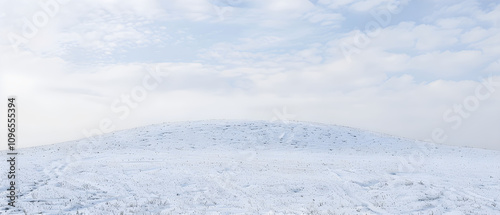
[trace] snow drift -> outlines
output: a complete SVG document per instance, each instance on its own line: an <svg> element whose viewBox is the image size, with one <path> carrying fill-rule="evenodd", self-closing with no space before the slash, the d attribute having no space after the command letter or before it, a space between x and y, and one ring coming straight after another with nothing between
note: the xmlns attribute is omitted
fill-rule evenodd
<svg viewBox="0 0 500 215"><path fill-rule="evenodd" d="M436 145L339 126L293 122L235 121L201 121L196 122L168 123L115 132L101 136L93 140L88 139L20 150L18 161L20 192L16 208L1 208L7 214L238 214L500 214L500 152L487 150ZM1 190L6 194L6 179L2 177Z"/></svg>

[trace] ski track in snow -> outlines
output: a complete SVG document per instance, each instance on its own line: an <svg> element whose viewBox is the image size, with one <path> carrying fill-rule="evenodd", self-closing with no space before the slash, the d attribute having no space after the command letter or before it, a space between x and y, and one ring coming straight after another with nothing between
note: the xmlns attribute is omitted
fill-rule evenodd
<svg viewBox="0 0 500 215"><path fill-rule="evenodd" d="M191 214L500 214L500 152L478 149L427 144L430 149L422 156L424 163L412 165L416 171L404 171L400 169L402 159L420 151L425 143L339 126L318 124L240 121L201 121L162 124L105 134L96 141L82 140L20 150L18 157L18 181L21 185L16 209L3 209L2 214ZM2 178L1 190L6 197L6 179Z"/></svg>

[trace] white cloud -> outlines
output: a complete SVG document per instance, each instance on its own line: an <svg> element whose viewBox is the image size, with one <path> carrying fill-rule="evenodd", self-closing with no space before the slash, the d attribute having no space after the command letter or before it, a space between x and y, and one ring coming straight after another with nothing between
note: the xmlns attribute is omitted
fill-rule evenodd
<svg viewBox="0 0 500 215"><path fill-rule="evenodd" d="M432 52L417 56L411 59L407 68L407 70L412 70L417 72L415 73L425 73L425 75L435 78L441 78L445 79L463 77L468 74L472 74L476 73L476 76L480 75L480 71L474 71L486 62L480 51L468 50L463 50L458 52L452 52L448 51L442 52Z"/></svg>
<svg viewBox="0 0 500 215"><path fill-rule="evenodd" d="M434 26L422 25L414 27L413 32L417 35L416 40L416 44L415 48L419 50L433 50L449 46L456 44L458 41L458 39L454 37L459 34L460 34L460 30L446 30L440 29Z"/></svg>
<svg viewBox="0 0 500 215"><path fill-rule="evenodd" d="M477 42L484 39L493 34L495 33L490 30L487 30L483 28L479 27L476 27L466 32L461 35L461 42L464 43L470 43Z"/></svg>
<svg viewBox="0 0 500 215"><path fill-rule="evenodd" d="M386 0L362 0L364 1L359 1L351 4L350 7L352 9L355 11L362 12L370 11L371 10L377 6L381 5L379 4L390 2Z"/></svg>
<svg viewBox="0 0 500 215"><path fill-rule="evenodd" d="M261 7L267 11L274 12L303 12L311 9L313 7L312 6L309 1L301 0L283 0L267 1L263 1L263 0L258 3Z"/></svg>
<svg viewBox="0 0 500 215"><path fill-rule="evenodd" d="M305 15L305 18L309 20L310 22L314 23L318 23L322 25L333 25L337 26L341 23L339 22L345 19L344 18L341 14L323 12L321 13L317 13L319 12L315 11Z"/></svg>
<svg viewBox="0 0 500 215"><path fill-rule="evenodd" d="M453 18L448 18L440 19L436 21L436 25L440 27L440 28L449 29L453 29L467 27L473 27L476 23L477 22L473 19L468 17L455 17Z"/></svg>
<svg viewBox="0 0 500 215"><path fill-rule="evenodd" d="M479 14L479 16L478 16L480 20L487 22L493 26L498 27L500 27L500 5L495 5L491 11L484 13L484 12Z"/></svg>
<svg viewBox="0 0 500 215"><path fill-rule="evenodd" d="M483 40L478 42L471 45L473 47L482 50L485 56L487 56L496 60L500 54L500 42L499 44L500 38L500 34L497 33ZM500 29L496 29L492 32L499 32Z"/></svg>

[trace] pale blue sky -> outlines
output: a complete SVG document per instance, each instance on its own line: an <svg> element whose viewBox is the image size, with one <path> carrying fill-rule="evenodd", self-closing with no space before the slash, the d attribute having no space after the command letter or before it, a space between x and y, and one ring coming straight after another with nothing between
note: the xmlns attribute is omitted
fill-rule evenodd
<svg viewBox="0 0 500 215"><path fill-rule="evenodd" d="M102 119L110 119L115 130L168 121L214 119L271 120L274 116L273 109L287 108L298 120L340 124L417 139L430 139L435 129L444 129L447 137L445 144L474 146L499 149L500 96L492 90L486 99L477 99L475 93L481 86L481 80L489 77L498 78L500 66L500 6L497 1L363 0L231 0L109 1L88 0L76 2L48 0L38 1L0 1L0 48L1 96L16 95L20 98L24 124L22 128L26 146L52 143L84 137L84 132L97 128ZM157 67L170 74L156 88L146 91L147 95L125 117L111 107L121 105L121 96L129 94L142 85L148 71ZM479 102L467 115L460 115L453 107L475 99ZM346 55L346 47L353 53Z"/></svg>

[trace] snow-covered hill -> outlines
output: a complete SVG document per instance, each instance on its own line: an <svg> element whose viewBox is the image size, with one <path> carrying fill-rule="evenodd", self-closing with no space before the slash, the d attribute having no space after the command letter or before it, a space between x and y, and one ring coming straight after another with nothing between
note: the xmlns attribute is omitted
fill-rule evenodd
<svg viewBox="0 0 500 215"><path fill-rule="evenodd" d="M500 214L500 152L477 149L434 145L340 126L294 122L214 121L168 123L121 131L105 135L93 141L88 139L20 150L18 158L20 193L16 210L2 208L3 212L9 214L237 214ZM6 196L6 178L2 176L2 196ZM2 171L7 172L6 165L1 165ZM6 205L6 197L1 200Z"/></svg>

